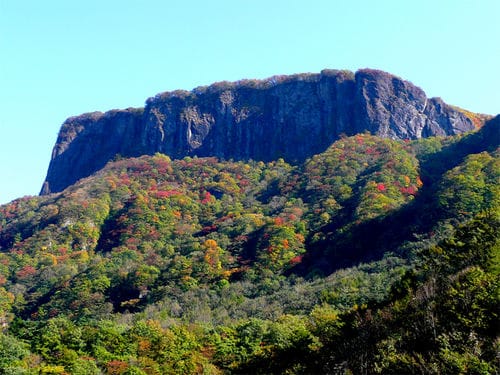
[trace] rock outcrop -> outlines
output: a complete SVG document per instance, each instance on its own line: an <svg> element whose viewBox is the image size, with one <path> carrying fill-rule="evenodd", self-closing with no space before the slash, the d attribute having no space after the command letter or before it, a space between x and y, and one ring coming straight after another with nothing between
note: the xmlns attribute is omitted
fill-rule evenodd
<svg viewBox="0 0 500 375"><path fill-rule="evenodd" d="M436 98L427 98L423 90L406 81L382 71L365 69L354 73L348 71L326 70L318 74L305 74L273 77L266 80L245 80L232 83L222 82L188 91L167 92L148 99L144 109L115 110L105 113L97 112L70 118L63 124L52 154L52 158L41 194L57 192L100 169L117 155L129 157L160 152L175 158L187 156L215 156L225 159L250 159L266 161L282 158L292 163L301 161L324 150L342 134L350 135L367 131L378 136L399 139L410 139L439 135L451 135L475 129L472 121L464 114Z"/></svg>

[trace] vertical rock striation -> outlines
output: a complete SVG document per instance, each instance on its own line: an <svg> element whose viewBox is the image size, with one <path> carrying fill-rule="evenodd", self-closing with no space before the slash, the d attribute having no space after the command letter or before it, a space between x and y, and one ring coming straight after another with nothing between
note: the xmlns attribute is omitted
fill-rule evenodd
<svg viewBox="0 0 500 375"><path fill-rule="evenodd" d="M40 194L57 192L100 169L117 155L129 157L160 152L177 159L189 155L214 156L225 159L250 159L266 161L282 158L294 164L324 150L342 134L350 135L367 131L382 137L401 139L412 139L437 135L451 135L474 129L472 121L466 116L437 98L428 99L423 91L409 82L381 71L365 69L354 73L347 71L325 70L318 74L304 74L288 76L276 76L266 80L245 80L232 83L222 82L188 91L177 91L160 94L147 100L145 109L116 110L105 113L97 112L70 118L63 124L53 152L47 176Z"/></svg>

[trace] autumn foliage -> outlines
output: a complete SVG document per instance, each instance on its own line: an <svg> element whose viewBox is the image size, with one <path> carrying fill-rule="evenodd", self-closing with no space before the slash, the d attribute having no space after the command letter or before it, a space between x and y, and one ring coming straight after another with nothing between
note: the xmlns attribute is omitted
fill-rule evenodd
<svg viewBox="0 0 500 375"><path fill-rule="evenodd" d="M177 161L160 154L116 161L94 175L57 194L40 197L24 197L0 207L0 370L6 373L93 374L352 373L426 373L495 373L495 326L498 302L498 242L499 170L498 145L481 145L479 133L461 137L400 142L364 134L341 138L323 152L296 166L281 159L269 163L222 161L215 158L185 158Z"/></svg>

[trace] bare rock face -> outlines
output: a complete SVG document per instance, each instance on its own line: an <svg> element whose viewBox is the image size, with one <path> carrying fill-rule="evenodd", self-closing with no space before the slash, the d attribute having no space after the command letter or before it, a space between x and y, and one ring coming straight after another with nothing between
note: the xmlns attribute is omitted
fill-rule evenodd
<svg viewBox="0 0 500 375"><path fill-rule="evenodd" d="M41 194L61 191L81 178L86 177L105 166L106 163L120 154L128 157L143 155L144 146L137 142L143 132L142 109L112 110L106 113L94 112L67 119L62 126L52 153L52 157L46 179L42 188Z"/></svg>
<svg viewBox="0 0 500 375"><path fill-rule="evenodd" d="M191 92L177 92L162 94L148 100L144 113L145 139L149 148L169 155L174 158L192 155L239 159L273 160L282 157L291 161L299 161L328 147L339 136L339 131L348 131L353 109L352 100L354 92L354 82L352 73L338 72L323 72L322 74L275 77L267 81L245 81L234 83L218 83L206 88L199 88Z"/></svg>
<svg viewBox="0 0 500 375"><path fill-rule="evenodd" d="M366 131L384 137L399 139L412 139L437 135L451 135L474 129L473 123L468 117L436 98L428 99L423 91L409 82L384 72L365 69L357 72L326 70L318 74L304 74L288 76L276 76L266 80L245 80L232 83L222 82L188 91L177 91L160 94L147 100L145 108L92 113L70 118L63 125L54 149L47 176L40 194L57 192L100 169L117 155L129 157L160 152L177 159L186 156L216 156L223 159L256 160L268 161L283 158L289 162L296 163L323 151L342 134L350 135Z"/></svg>

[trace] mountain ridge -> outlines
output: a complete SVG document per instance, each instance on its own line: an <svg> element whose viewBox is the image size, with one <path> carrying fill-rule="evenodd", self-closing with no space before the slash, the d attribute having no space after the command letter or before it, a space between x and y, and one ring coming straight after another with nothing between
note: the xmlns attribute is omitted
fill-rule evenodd
<svg viewBox="0 0 500 375"><path fill-rule="evenodd" d="M180 90L162 93L148 99L144 108L132 108L103 112L94 112L68 118L61 127L53 152L46 179L41 190L41 195L60 191L82 178L90 175L118 156L132 157L159 152L174 158L189 156L214 156L223 159L272 161L281 157L294 164L325 150L342 134L349 135L366 132L386 138L399 139L416 139L420 137L454 135L475 129L478 123L466 113L447 104L438 98L427 98L423 90L411 83L388 73L371 69L356 71L324 70L320 73L285 76L275 76L265 80L243 80L235 82L221 82L187 91Z"/></svg>

